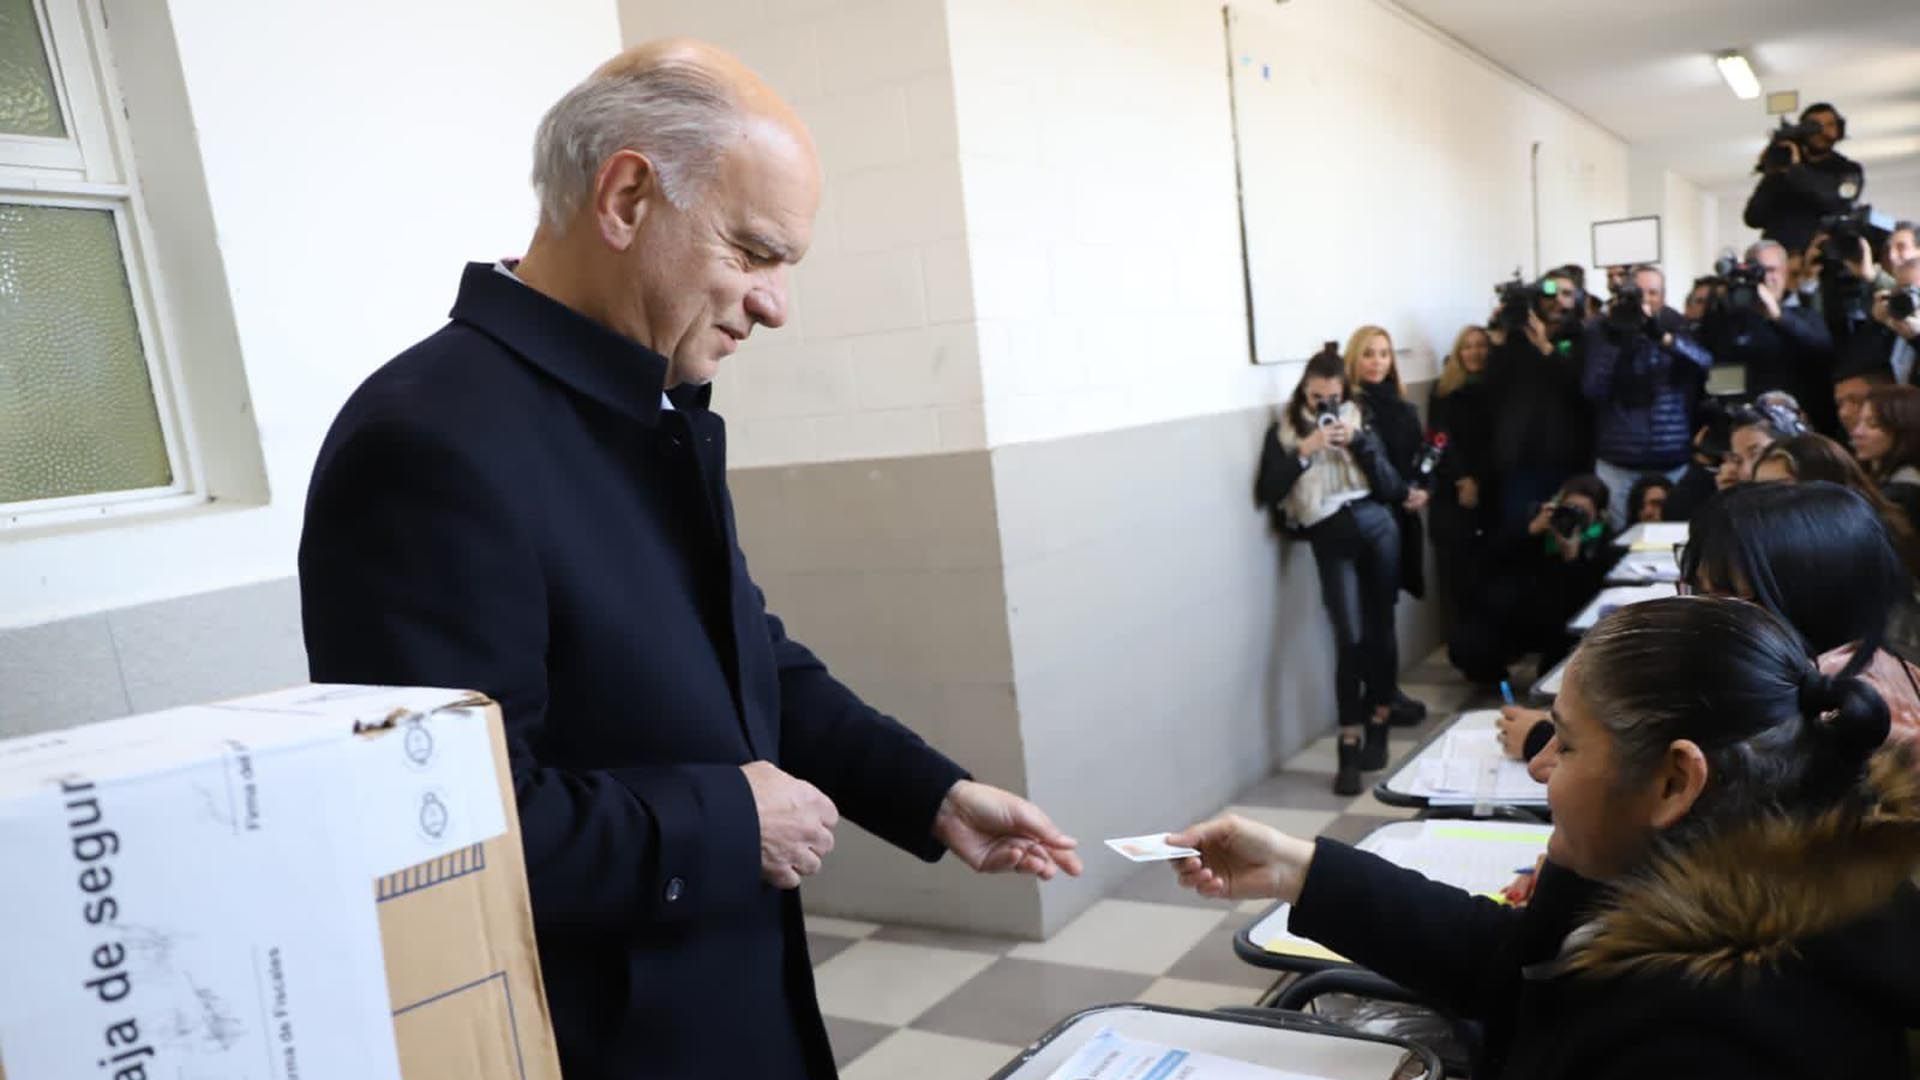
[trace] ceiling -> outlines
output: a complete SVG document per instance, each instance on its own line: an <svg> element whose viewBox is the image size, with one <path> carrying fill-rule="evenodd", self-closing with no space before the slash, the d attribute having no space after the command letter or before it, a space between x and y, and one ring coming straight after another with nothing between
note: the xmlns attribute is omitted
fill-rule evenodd
<svg viewBox="0 0 1920 1080"><path fill-rule="evenodd" d="M1646 0L1583 3L1555 0L1526 4L1509 0L1398 0L1405 8L1603 125L1678 174L1716 192L1745 191L1753 185L1752 167L1773 119L1765 115L1765 94L1751 102L1735 99L1711 61L1715 53L1735 47L1747 55L1765 92L1799 90L1801 107L1822 100L1833 102L1848 119L1848 138L1839 149L1867 167L1869 201L1880 177L1883 187L1915 188L1920 177L1920 0Z"/></svg>

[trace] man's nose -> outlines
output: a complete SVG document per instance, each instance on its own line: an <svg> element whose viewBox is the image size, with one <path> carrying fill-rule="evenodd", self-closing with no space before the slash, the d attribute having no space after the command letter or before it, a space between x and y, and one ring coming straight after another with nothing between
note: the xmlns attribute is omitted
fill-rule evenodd
<svg viewBox="0 0 1920 1080"><path fill-rule="evenodd" d="M756 284L747 294L745 306L750 318L773 329L781 327L787 319L789 308L787 270L782 267L769 274L762 282Z"/></svg>

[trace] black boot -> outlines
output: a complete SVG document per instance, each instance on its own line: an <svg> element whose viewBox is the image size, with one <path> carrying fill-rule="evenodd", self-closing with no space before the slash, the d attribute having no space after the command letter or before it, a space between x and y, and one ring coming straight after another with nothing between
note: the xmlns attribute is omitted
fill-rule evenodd
<svg viewBox="0 0 1920 1080"><path fill-rule="evenodd" d="M1337 741L1338 761L1337 771L1333 783L1333 793L1344 796L1358 796L1362 790L1361 759L1363 748L1360 742L1342 738Z"/></svg>
<svg viewBox="0 0 1920 1080"><path fill-rule="evenodd" d="M1369 718L1365 726L1365 739L1359 755L1359 765L1362 771L1377 771L1385 768L1388 760L1388 739L1390 727L1390 721Z"/></svg>
<svg viewBox="0 0 1920 1080"><path fill-rule="evenodd" d="M1414 727L1425 721L1428 715L1428 710L1425 704L1402 693L1398 693L1394 700L1389 705L1389 722L1395 727Z"/></svg>

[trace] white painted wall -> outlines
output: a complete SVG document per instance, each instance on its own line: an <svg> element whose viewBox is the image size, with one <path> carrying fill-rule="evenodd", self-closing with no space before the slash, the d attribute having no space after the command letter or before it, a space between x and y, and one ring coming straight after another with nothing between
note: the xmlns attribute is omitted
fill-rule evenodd
<svg viewBox="0 0 1920 1080"><path fill-rule="evenodd" d="M792 321L779 331L759 330L725 366L715 385L715 406L729 418L730 465L741 467L976 450L986 446L943 0L620 0L622 28L627 44L673 35L697 36L736 53L788 99L813 131L827 177L812 250L794 275Z"/></svg>
<svg viewBox="0 0 1920 1080"><path fill-rule="evenodd" d="M1695 184L1671 172L1664 172L1662 178L1663 267L1667 281L1667 303L1676 309L1683 308L1685 296L1693 279L1712 272L1716 252L1713 248L1713 234L1718 227L1712 216L1718 211L1715 201Z"/></svg>
<svg viewBox="0 0 1920 1080"><path fill-rule="evenodd" d="M344 398L373 368L444 322L464 260L517 253L531 234L535 209L528 178L533 130L543 109L620 45L610 0L553 0L536 8L511 0L358 0L262 4L235 0L170 0L173 41L112 41L120 67L140 66L147 51L176 48L193 129L164 134L197 143L271 491L266 506L231 510L218 506L163 520L0 539L0 625L20 625L291 575L309 474L323 434Z"/></svg>
<svg viewBox="0 0 1920 1080"><path fill-rule="evenodd" d="M1230 120L1219 6L1193 0L963 0L948 4L969 245L979 319L989 440L993 445L1122 427L1258 402L1281 391L1279 373L1249 366Z"/></svg>
<svg viewBox="0 0 1920 1080"><path fill-rule="evenodd" d="M1296 370L1249 364L1223 24L1219 4L1197 0L955 0L947 9L990 445L1066 436L1249 407L1287 394ZM1316 267L1346 295L1382 294L1378 315L1414 355L1403 373L1419 380L1461 324L1486 318L1492 281L1531 261L1529 145L1543 141L1543 264L1586 260L1589 222L1626 210L1626 149L1617 139L1386 4L1364 0L1293 0L1283 6L1248 4L1248 12L1283 29L1262 61L1298 83L1299 170L1262 189L1267 201L1299 206L1300 235L1282 261ZM1300 336L1345 338L1362 308L1325 320L1303 313Z"/></svg>

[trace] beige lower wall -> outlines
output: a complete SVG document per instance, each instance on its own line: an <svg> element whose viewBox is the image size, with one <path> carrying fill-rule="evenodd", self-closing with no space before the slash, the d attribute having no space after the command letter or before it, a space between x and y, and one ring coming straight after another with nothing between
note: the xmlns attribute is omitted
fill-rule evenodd
<svg viewBox="0 0 1920 1080"><path fill-rule="evenodd" d="M1248 496L1265 408L979 453L735 471L731 478L743 543L772 609L848 683L878 707L903 719L987 781L1033 795L1089 848L1087 877L1040 886L1024 879L975 877L949 859L928 868L856 829L844 829L828 870L806 888L811 911L1034 938L1051 933L1133 868L1097 845L1106 836L1175 827L1211 810L1333 725L1331 647L1310 549L1272 537ZM294 684L305 678L296 583L289 579L0 633L0 738ZM1401 600L1402 657L1410 666L1440 641L1432 606Z"/></svg>
<svg viewBox="0 0 1920 1080"><path fill-rule="evenodd" d="M1013 679L992 477L987 453L974 453L736 470L729 477L740 533L755 579L792 637L805 644L871 704L908 724L983 780L1020 792L1027 786ZM809 911L854 918L965 928L1013 936L1032 936L1040 924L1039 897L1031 881L972 875L950 858L930 868L858 829L842 828L826 870L804 887Z"/></svg>

